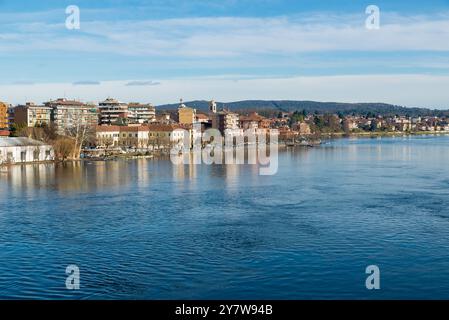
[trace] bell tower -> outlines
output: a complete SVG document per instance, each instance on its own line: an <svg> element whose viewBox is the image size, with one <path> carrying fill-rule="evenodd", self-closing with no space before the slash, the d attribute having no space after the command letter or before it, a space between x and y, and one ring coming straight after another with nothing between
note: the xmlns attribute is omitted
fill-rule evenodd
<svg viewBox="0 0 449 320"><path fill-rule="evenodd" d="M215 101L213 100L212 99L209 103L209 108L210 112L215 113L217 112L217 105Z"/></svg>

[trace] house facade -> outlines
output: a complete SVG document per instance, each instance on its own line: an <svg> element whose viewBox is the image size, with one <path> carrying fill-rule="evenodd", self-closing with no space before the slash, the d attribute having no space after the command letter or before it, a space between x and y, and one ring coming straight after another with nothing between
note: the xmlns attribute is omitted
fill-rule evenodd
<svg viewBox="0 0 449 320"><path fill-rule="evenodd" d="M52 146L46 144L42 142L28 138L21 137L19 138L8 138L0 138L0 164L6 164L27 163L47 161L53 161L55 158L55 154Z"/></svg>

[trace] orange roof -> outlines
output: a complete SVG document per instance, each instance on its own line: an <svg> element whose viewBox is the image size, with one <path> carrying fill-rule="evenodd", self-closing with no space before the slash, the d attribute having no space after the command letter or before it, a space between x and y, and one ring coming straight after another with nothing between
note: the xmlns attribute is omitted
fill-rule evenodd
<svg viewBox="0 0 449 320"><path fill-rule="evenodd" d="M10 133L8 130L0 130L0 136L7 137L11 134Z"/></svg>
<svg viewBox="0 0 449 320"><path fill-rule="evenodd" d="M149 128L146 126L120 126L120 132L134 132L145 131L149 131Z"/></svg>
<svg viewBox="0 0 449 320"><path fill-rule="evenodd" d="M205 114L197 113L196 116L198 119L207 119L210 118L206 115Z"/></svg>
<svg viewBox="0 0 449 320"><path fill-rule="evenodd" d="M96 128L96 132L119 132L120 130L120 126L97 126Z"/></svg>
<svg viewBox="0 0 449 320"><path fill-rule="evenodd" d="M146 127L148 127L149 131L153 131L168 132L174 131L176 129L180 129L181 127L177 125L167 124L150 124Z"/></svg>
<svg viewBox="0 0 449 320"><path fill-rule="evenodd" d="M240 121L262 121L266 119L265 117L259 115L255 112L251 112L248 116L242 116L240 117Z"/></svg>

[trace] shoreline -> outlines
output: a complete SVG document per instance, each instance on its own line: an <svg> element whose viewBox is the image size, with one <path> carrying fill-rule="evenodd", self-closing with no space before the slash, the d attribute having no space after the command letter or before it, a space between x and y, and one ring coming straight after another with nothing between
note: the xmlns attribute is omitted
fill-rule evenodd
<svg viewBox="0 0 449 320"><path fill-rule="evenodd" d="M42 161L19 163L0 163L0 169L8 168L14 166L27 165L54 164L58 164L82 162L94 162L111 161L124 160L145 159L149 159L160 160L158 159L169 157L170 153L157 152L149 154L120 154L103 157L82 158L76 159L59 160L49 161ZM337 133L321 134L318 139L330 140L334 139L357 138L373 138L390 137L423 136L429 135L434 136L449 136L449 132L439 132L420 131L416 132L361 132L348 134L342 133ZM302 147L307 148L318 147L323 143L316 143L316 141L311 140L310 144L302 144L298 143L293 145L289 145L285 142L279 142L277 147L285 149L291 147ZM1 171L0 173L7 173Z"/></svg>
<svg viewBox="0 0 449 320"><path fill-rule="evenodd" d="M438 132L433 131L418 131L414 132L355 132L348 134L342 132L322 134L320 137L331 137L335 136L340 137L385 137L408 136L412 136L433 135L449 135L449 132L442 131Z"/></svg>

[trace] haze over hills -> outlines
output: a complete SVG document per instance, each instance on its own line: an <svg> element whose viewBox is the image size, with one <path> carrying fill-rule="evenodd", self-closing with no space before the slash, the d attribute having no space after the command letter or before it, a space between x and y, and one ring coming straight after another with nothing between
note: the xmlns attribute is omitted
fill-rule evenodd
<svg viewBox="0 0 449 320"><path fill-rule="evenodd" d="M382 103L350 103L328 102L306 101L282 100L244 100L246 101L226 102L228 103L217 102L218 110L225 108L234 111L241 111L246 110L250 111L277 110L286 112L295 111L300 111L304 110L310 113L331 113L354 114L360 114L362 115L369 114L415 116L442 115L449 115L449 110L439 110L426 108L408 107ZM199 111L207 112L208 108L209 102L204 100L196 100L194 101L184 102L187 106L195 108ZM162 105L158 106L158 110L173 110L178 108L179 103Z"/></svg>

